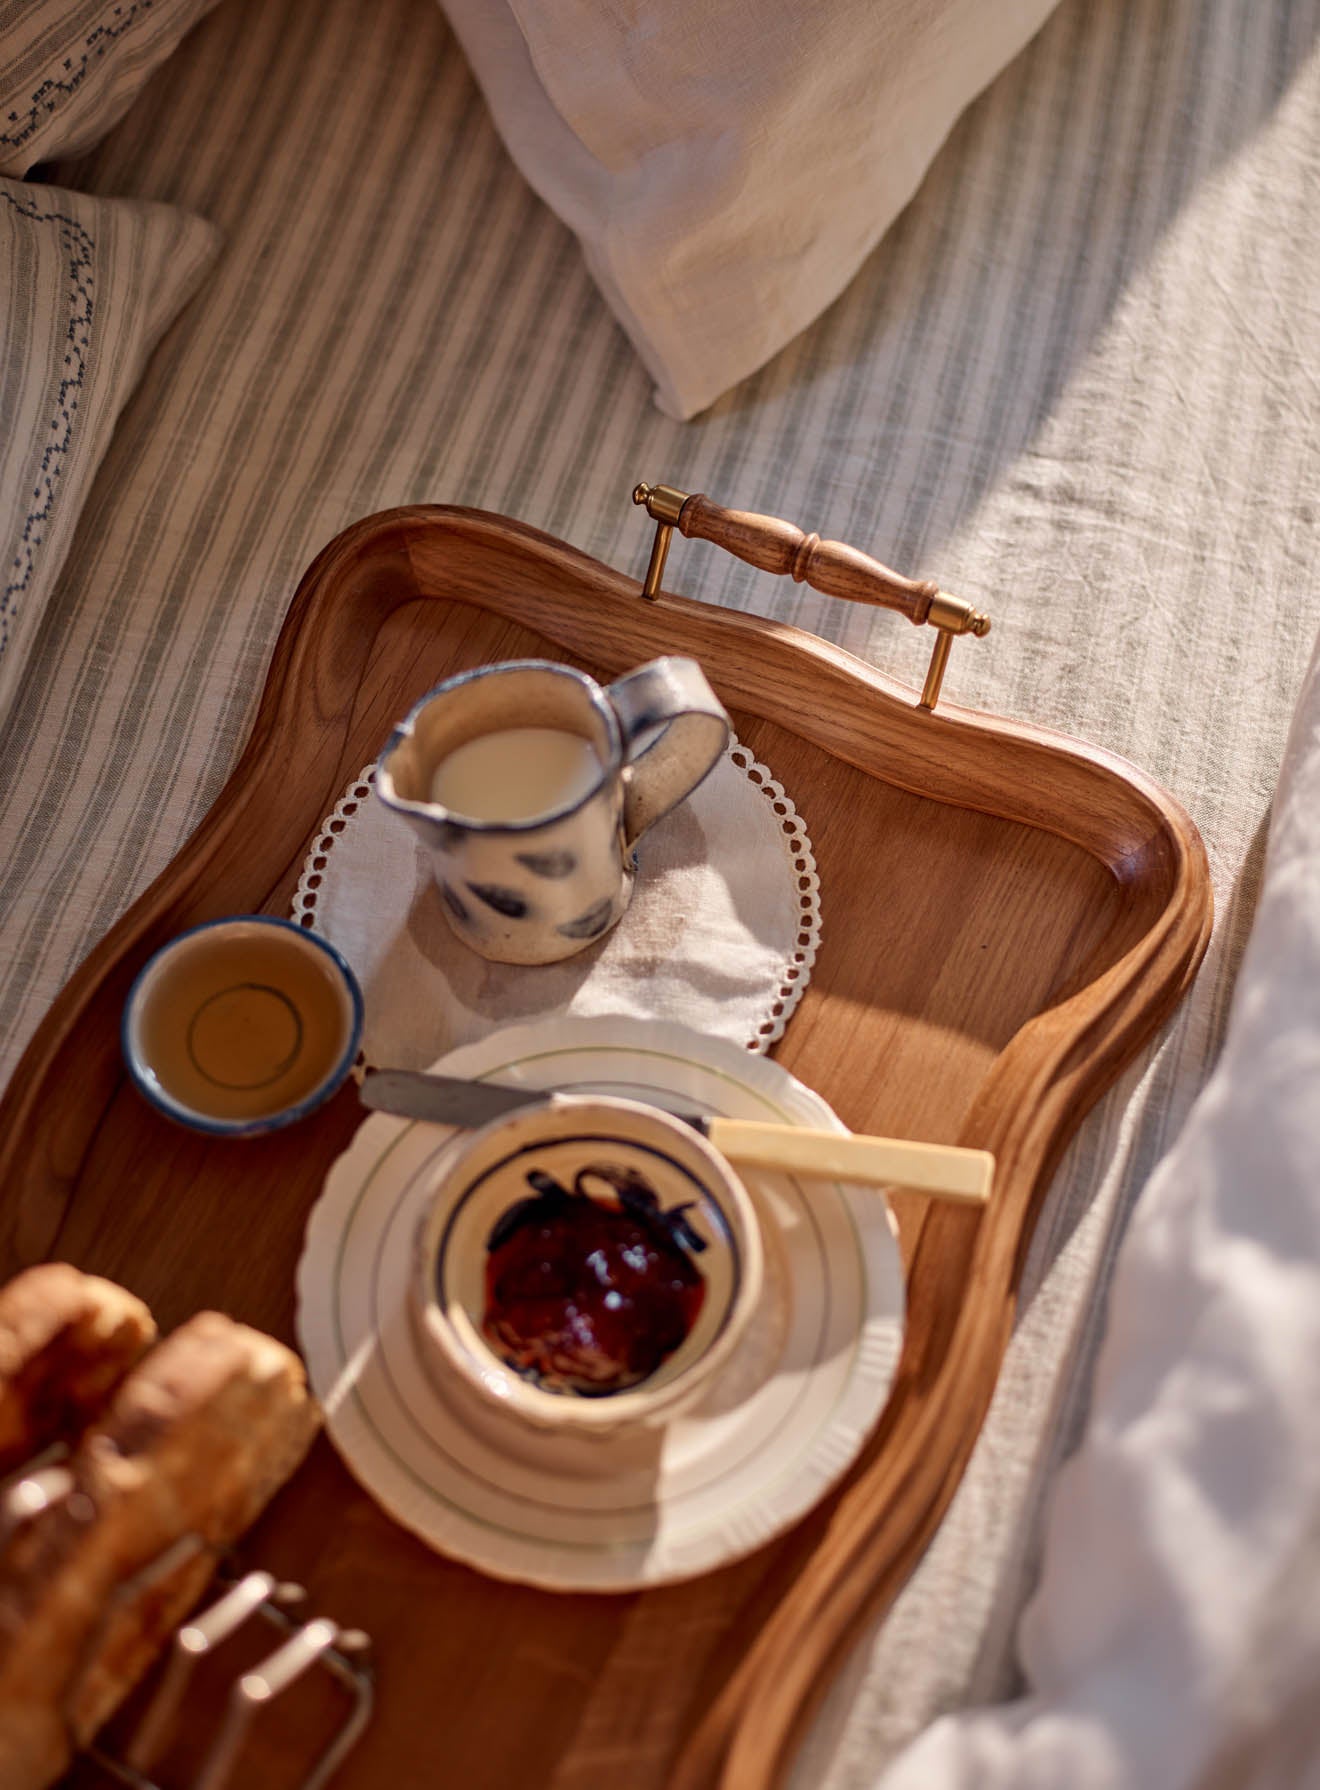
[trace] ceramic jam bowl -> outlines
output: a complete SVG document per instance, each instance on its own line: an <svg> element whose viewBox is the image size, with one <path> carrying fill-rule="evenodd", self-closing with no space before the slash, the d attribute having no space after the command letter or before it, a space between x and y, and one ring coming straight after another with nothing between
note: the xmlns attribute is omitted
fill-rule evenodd
<svg viewBox="0 0 1320 1790"><path fill-rule="evenodd" d="M434 1166L435 1188L417 1237L410 1299L427 1369L440 1387L475 1396L483 1406L538 1429L579 1436L615 1434L626 1425L658 1426L699 1395L730 1356L760 1301L764 1268L762 1238L752 1200L725 1160L689 1126L654 1108L624 1100L559 1095L457 1138Z"/></svg>

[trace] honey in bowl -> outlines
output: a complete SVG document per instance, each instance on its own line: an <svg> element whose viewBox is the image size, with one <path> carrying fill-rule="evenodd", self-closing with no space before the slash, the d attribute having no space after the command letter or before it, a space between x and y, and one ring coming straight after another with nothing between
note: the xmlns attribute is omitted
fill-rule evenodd
<svg viewBox="0 0 1320 1790"><path fill-rule="evenodd" d="M125 1018L125 1051L131 1071L149 1098L182 1121L234 1130L263 1128L285 1116L294 1116L319 1094L333 1090L351 1065L360 1021L360 1000L343 960L324 942L287 923L255 915L205 926L176 938L150 961L132 992Z"/></svg>

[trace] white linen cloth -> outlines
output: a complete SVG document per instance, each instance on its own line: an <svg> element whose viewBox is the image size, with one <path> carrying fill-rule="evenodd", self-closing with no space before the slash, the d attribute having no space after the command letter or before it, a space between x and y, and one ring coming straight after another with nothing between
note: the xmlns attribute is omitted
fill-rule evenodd
<svg viewBox="0 0 1320 1790"><path fill-rule="evenodd" d="M429 855L406 823L373 795L373 766L346 794L313 846L293 903L293 915L336 945L352 966L364 993L363 1058L372 1067L427 1068L441 1056L502 1026L539 1017L617 1015L674 1021L761 1053L779 1036L806 987L820 937L819 879L804 823L782 785L735 740L697 789L642 837L638 846L639 872L630 908L603 939L568 960L530 968L487 962L458 939L446 922Z"/></svg>
<svg viewBox="0 0 1320 1790"><path fill-rule="evenodd" d="M576 233L593 277L656 382L656 401L670 416L690 418L771 358L836 298L912 195L961 111L1042 25L1055 0L743 0L443 0L513 157L532 186Z"/></svg>
<svg viewBox="0 0 1320 1790"><path fill-rule="evenodd" d="M1060 1473L1048 1514L1042 1580L1021 1624L1021 1655L1031 1694L1003 1710L941 1720L882 1778L884 1790L1194 1790L1300 1790L1320 1783L1320 1168L1320 641L1291 731L1274 809L1263 890L1234 999L1223 1056L1177 1143L1152 1177L1118 1256L1089 1422L1081 1446Z"/></svg>

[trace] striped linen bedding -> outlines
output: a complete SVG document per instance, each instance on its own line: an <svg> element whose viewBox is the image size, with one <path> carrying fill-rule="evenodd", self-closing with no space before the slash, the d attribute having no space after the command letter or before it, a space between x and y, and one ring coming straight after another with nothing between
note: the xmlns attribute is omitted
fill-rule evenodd
<svg viewBox="0 0 1320 1790"><path fill-rule="evenodd" d="M646 376L591 283L572 238L512 170L437 8L425 0L225 0L167 62L100 148L50 173L64 187L179 204L220 226L225 244L205 287L158 347L110 445L0 738L0 1034L5 1075L73 966L170 858L215 797L248 731L272 645L300 572L329 537L362 514L411 500L469 503L523 518L614 564L639 568L647 544L628 492L644 476L785 516L984 603L997 625L983 648L953 655L950 699L1047 724L1130 756L1181 797L1205 833L1220 912L1206 967L1176 1019L1085 1124L1055 1179L1027 1269L1021 1314L986 1428L949 1517L898 1605L845 1666L795 1770L800 1790L864 1786L936 1712L1000 1694L1014 1684L1014 1624L1033 1574L1040 1502L1083 1409L1111 1257L1126 1214L1212 1067L1255 896L1267 812L1289 716L1320 616L1317 498L1320 193L1320 0L1069 0L962 121L903 218L824 317L759 373L689 424L657 413ZM670 583L706 600L793 620L917 683L924 647L893 618L838 605L692 545L674 562Z"/></svg>

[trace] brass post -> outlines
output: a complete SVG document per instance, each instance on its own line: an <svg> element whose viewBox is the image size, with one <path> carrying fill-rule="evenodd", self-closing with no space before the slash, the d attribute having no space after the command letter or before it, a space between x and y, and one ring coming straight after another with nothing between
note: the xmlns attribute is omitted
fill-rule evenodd
<svg viewBox="0 0 1320 1790"><path fill-rule="evenodd" d="M953 634L939 629L937 635L918 707L928 710L933 710L938 699L952 643Z"/></svg>
<svg viewBox="0 0 1320 1790"><path fill-rule="evenodd" d="M661 581L673 532L671 526L661 522L657 527L643 584L642 595L645 599L654 601L660 593Z"/></svg>
<svg viewBox="0 0 1320 1790"><path fill-rule="evenodd" d="M957 635L970 633L979 639L989 632L991 625L989 616L977 610L967 601L938 590L928 610L927 622L938 630L918 708L933 710L938 700L950 653L952 640Z"/></svg>
<svg viewBox="0 0 1320 1790"><path fill-rule="evenodd" d="M672 533L688 495L668 486L639 483L633 493L633 503L645 506L658 525L641 591L643 598L653 601L660 595L660 584L670 545Z"/></svg>

